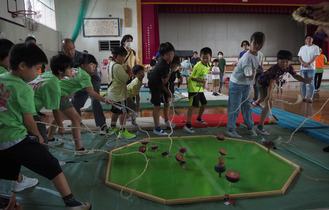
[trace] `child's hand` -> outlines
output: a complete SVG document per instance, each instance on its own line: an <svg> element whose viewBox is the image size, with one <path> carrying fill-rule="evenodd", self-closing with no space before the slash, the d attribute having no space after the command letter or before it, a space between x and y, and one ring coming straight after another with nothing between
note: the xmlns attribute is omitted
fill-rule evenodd
<svg viewBox="0 0 329 210"><path fill-rule="evenodd" d="M58 130L58 134L63 136L65 133L65 129L63 127L59 127Z"/></svg>
<svg viewBox="0 0 329 210"><path fill-rule="evenodd" d="M108 104L113 104L115 102L113 100L109 99L105 99L104 103L105 102L108 106Z"/></svg>

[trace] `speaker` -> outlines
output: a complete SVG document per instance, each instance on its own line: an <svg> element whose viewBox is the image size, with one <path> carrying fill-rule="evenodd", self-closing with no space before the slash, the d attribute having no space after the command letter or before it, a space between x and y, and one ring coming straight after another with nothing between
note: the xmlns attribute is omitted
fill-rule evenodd
<svg viewBox="0 0 329 210"><path fill-rule="evenodd" d="M132 12L130 8L124 8L124 26L127 27L131 27L131 23L132 21L131 22L132 17L131 19L132 15Z"/></svg>

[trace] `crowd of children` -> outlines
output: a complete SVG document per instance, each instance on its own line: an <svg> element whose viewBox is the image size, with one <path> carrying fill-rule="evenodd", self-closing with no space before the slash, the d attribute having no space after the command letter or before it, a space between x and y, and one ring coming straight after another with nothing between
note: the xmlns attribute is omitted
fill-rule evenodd
<svg viewBox="0 0 329 210"><path fill-rule="evenodd" d="M127 115L131 117L133 126L138 127L136 119L140 110L140 90L143 85L144 73L144 67L140 65L135 52L131 47L133 39L132 35L125 35L121 42L121 46L113 48L110 62L107 69L108 73L108 82L107 97L99 95L99 86L95 85L92 78L97 72L97 60L93 55L75 51L73 40L63 39L63 53L53 56L50 61L51 71L38 74L39 69L47 63L47 58L43 51L33 43L28 42L14 45L10 40L0 39L0 130L2 134L0 138L0 161L3 168L0 172L0 179L14 180L14 191L19 191L37 184L38 180L26 177L20 173L20 167L23 166L51 180L56 188L62 196L67 209L90 209L91 203L77 201L71 192L58 160L52 156L47 147L48 142L57 141L54 137L57 127L59 135L64 135L63 120L63 114L71 121L71 130L76 149L75 156L91 154L93 152L83 147L81 140L81 115L80 111L89 96L96 100L112 105L112 113L111 122L108 129L105 120L96 121L96 125L100 127L100 134L117 133L118 139L131 139L137 136L129 132L126 127ZM195 123L208 125L202 118L207 105L207 101L204 91L207 81L207 74L211 75L212 83L212 96L221 95L226 64L223 52L219 51L215 60L211 61L212 51L209 47L205 47L200 50L200 55L195 51L192 58L185 57L182 62L175 52L174 46L170 42L160 43L158 61L152 59L147 73L148 83L151 95L151 102L154 106L153 112L154 128L153 133L162 136L169 134L160 127L160 104L164 104L163 112L166 128L174 129L176 125L169 120L169 109L175 98L175 81L178 80L178 87L182 84L184 77L187 85L189 104L186 123L183 129L188 133L195 133L192 124L192 115L196 107L200 109ZM270 135L263 126L268 113L272 105L271 92L276 82L280 81L285 73L289 73L297 80L306 84L313 84L313 77L304 77L297 75L290 63L292 56L290 51L280 50L277 55L277 63L264 73L262 67L263 56L260 51L265 43L265 35L261 32L255 32L250 39L250 43L246 40L240 44L244 49L230 78L227 115L228 121L226 135L233 137L242 137L236 131L236 121L241 110L247 128L246 133L251 136L264 135ZM46 125L42 123L38 114L43 107L53 111L54 120L47 133ZM259 124L254 131L254 124L251 112L251 104L258 105L264 103ZM320 86L323 66L319 65L317 69L317 78L314 84L317 91ZM254 85L254 100L250 101L250 85ZM326 58L322 56L320 64L326 62ZM75 94L71 101L68 96ZM312 57L311 62L317 57ZM258 90L260 96L258 100Z"/></svg>

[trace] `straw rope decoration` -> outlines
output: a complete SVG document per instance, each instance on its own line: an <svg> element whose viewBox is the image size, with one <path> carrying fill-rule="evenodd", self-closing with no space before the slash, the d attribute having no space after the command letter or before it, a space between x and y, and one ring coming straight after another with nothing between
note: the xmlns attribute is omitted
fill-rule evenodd
<svg viewBox="0 0 329 210"><path fill-rule="evenodd" d="M318 26L329 26L329 23L327 22L326 22L315 20L309 17L306 13L307 10L312 10L312 8L310 7L299 7L298 9L293 12L292 16L297 22L301 22L306 24L310 24Z"/></svg>

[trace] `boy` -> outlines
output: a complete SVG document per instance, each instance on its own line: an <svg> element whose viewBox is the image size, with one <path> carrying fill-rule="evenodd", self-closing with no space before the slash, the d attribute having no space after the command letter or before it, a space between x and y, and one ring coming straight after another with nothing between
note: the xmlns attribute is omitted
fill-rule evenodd
<svg viewBox="0 0 329 210"><path fill-rule="evenodd" d="M195 51L193 52L193 56L190 61L192 65L193 68L195 64L196 66L196 62L197 64L200 60L199 56L198 58L198 53L199 52Z"/></svg>
<svg viewBox="0 0 329 210"><path fill-rule="evenodd" d="M218 59L218 66L220 70L220 82L219 91L218 91L220 95L222 87L223 83L223 78L225 73L226 67L226 61L223 57L223 52L219 51L217 55Z"/></svg>
<svg viewBox="0 0 329 210"><path fill-rule="evenodd" d="M322 55L322 50L323 49L319 48L320 52L320 54L317 58L316 60L315 73L314 83L315 87L315 92L318 92L321 84L323 72L324 70L324 64L327 63L327 58L323 53Z"/></svg>
<svg viewBox="0 0 329 210"><path fill-rule="evenodd" d="M142 82L145 74L144 73L144 67L139 65L135 65L132 70L135 77L132 82L127 85L128 98L127 99L127 106L131 109L138 113L139 112L140 104L140 97L139 92L141 87L143 83ZM134 127L138 127L137 123L136 122L136 118L135 114L131 114L132 124ZM136 97L136 104L134 101L134 97ZM128 110L128 112L131 112L131 110Z"/></svg>
<svg viewBox="0 0 329 210"><path fill-rule="evenodd" d="M15 44L10 41L11 40L4 39L0 39L0 74L6 73L8 72L9 64L9 56L8 56L10 48Z"/></svg>
<svg viewBox="0 0 329 210"><path fill-rule="evenodd" d="M19 172L22 165L38 174L47 178L52 181L55 187L61 195L68 210L69 209L90 209L92 204L86 203L82 203L74 198L71 192L66 179L60 167L57 159L52 156L49 152L42 144L44 141L38 130L32 115L35 111L32 88L26 84L37 76L39 68L45 63L47 63L47 57L40 48L33 44L27 44L18 44L13 46L9 54L10 72L0 75L0 90L1 94L0 99L1 103L0 108L0 164L2 168L0 171L0 179L15 180L19 179ZM28 136L28 131L33 134Z"/></svg>
<svg viewBox="0 0 329 210"><path fill-rule="evenodd" d="M90 96L97 100L102 101L107 104L109 104L113 102L101 96L96 92L95 92L92 84L90 75L94 70L97 62L94 56L90 54L83 54L81 58L81 62L79 68L73 70L71 76L67 78L60 80L61 94L60 102L60 106L59 110L73 123L71 129L74 140L76 150L75 155L79 156L93 153L89 151L84 148L81 142L81 131L80 129L81 117L73 106L73 105L69 100L68 96L84 88ZM55 61L51 64L52 71L65 71L64 67ZM49 130L48 137L49 141L53 139L56 128L51 126ZM59 127L62 128L62 123L61 121ZM51 124L57 124L55 120Z"/></svg>
<svg viewBox="0 0 329 210"><path fill-rule="evenodd" d="M153 59L149 61L151 62L150 63L148 67L147 76L147 80L149 81L150 80L150 76L155 67L157 62L155 61L157 60ZM145 88L149 88L148 86L148 82L144 85Z"/></svg>
<svg viewBox="0 0 329 210"><path fill-rule="evenodd" d="M191 124L192 114L195 108L198 108L200 103L201 103L201 107L200 107L198 116L196 122L203 125L207 125L207 123L201 119L207 105L207 101L203 92L203 89L207 81L205 78L209 71L211 66L210 65L210 61L212 54L212 50L208 47L206 47L201 49L200 54L200 61L193 67L193 71L189 79L188 84L188 94L190 105L188 109L187 120L187 122L183 129L189 133L195 133L194 129L193 129Z"/></svg>
<svg viewBox="0 0 329 210"><path fill-rule="evenodd" d="M188 59L188 57L184 57L184 60L180 63L182 64L180 64L182 68L181 74L184 78L185 76L186 81L186 85L188 85L188 80L190 76L190 72L194 69L192 69L192 65Z"/></svg>
<svg viewBox="0 0 329 210"><path fill-rule="evenodd" d="M161 102L167 103L170 99L169 100L170 94L169 89L165 85L168 81L172 72L170 70L170 63L173 59L175 50L172 44L168 42L164 43L161 43L159 47L159 52L161 56L155 68L150 76L149 85L150 90L151 94L151 102L154 106L153 112L153 116L155 127L153 133L157 135L169 135L161 129L159 121L160 110L160 106ZM170 124L165 124L168 126L170 127ZM165 98L165 100L162 99Z"/></svg>
<svg viewBox="0 0 329 210"><path fill-rule="evenodd" d="M212 95L217 96L221 95L220 94L216 92L216 91L219 86L220 74L221 74L220 70L218 66L219 65L219 61L220 60L216 59L214 60L213 61L213 67L211 68L212 80L212 93L213 91Z"/></svg>
<svg viewBox="0 0 329 210"><path fill-rule="evenodd" d="M61 92L60 81L64 76L71 77L73 63L71 59L64 55L57 55L52 57L50 65L53 72L46 72L42 74L39 74L37 78L32 81L28 83L34 91L34 100L36 112L33 113L33 117L36 122L41 121L37 113L44 107L53 111L53 115L58 126L62 127L62 120L59 111L60 106ZM48 138L46 135L46 128L45 124L37 123L38 129L40 133L43 137L45 143L48 143ZM60 135L64 135L65 133L64 129L60 127L59 132Z"/></svg>
<svg viewBox="0 0 329 210"><path fill-rule="evenodd" d="M127 56L127 52L125 48L121 46L122 47L117 47L113 49L112 54L114 60L110 63L109 74L109 81L108 90L107 90L109 98L113 100L115 104L111 109L112 113L111 124L111 128L108 130L114 132L118 132L118 139L131 139L136 137L136 135L129 133L125 127L127 111L126 106L126 100L128 95L127 90L127 82L130 78L131 73L131 69L126 67L124 64L126 56ZM120 128L116 127L117 121L119 117Z"/></svg>
<svg viewBox="0 0 329 210"><path fill-rule="evenodd" d="M288 72L297 80L305 83L310 84L313 78L304 78L296 73L290 62L292 59L292 53L284 50L280 50L277 54L277 64L273 66L265 72L258 78L257 82L257 86L259 90L260 94L260 98L259 102L265 102L265 106L261 113L261 117L260 122L256 129L256 133L263 135L270 135L263 127L265 121L268 114L269 110L272 106L272 99L271 92L277 80L281 79L281 76Z"/></svg>
<svg viewBox="0 0 329 210"><path fill-rule="evenodd" d="M240 110L240 105L244 121L247 127L247 134L253 136L257 136L256 132L253 129L254 122L253 121L251 112L250 93L250 85L253 83L255 75L259 66L259 62L260 56L258 52L263 47L265 40L265 35L261 32L256 32L251 36L250 43L250 49L242 56L234 70L230 79L229 85L228 114L228 118L227 129L226 134L231 137L242 137L235 131L236 127L236 121L238 117Z"/></svg>

